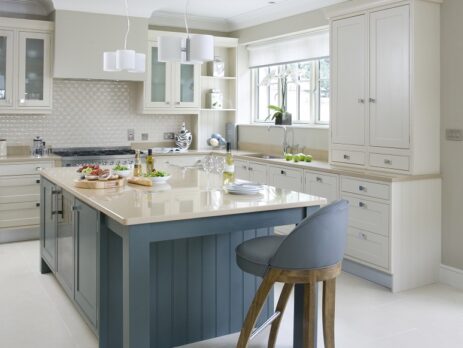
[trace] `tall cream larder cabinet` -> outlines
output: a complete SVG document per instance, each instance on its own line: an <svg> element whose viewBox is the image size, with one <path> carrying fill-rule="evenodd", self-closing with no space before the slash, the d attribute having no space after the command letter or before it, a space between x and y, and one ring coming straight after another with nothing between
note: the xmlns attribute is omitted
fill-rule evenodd
<svg viewBox="0 0 463 348"><path fill-rule="evenodd" d="M330 162L336 164L410 174L426 174L439 172L440 100L440 74L439 1L423 0L401 1L378 1L376 6L368 5L347 13L337 14L331 18L332 102Z"/></svg>

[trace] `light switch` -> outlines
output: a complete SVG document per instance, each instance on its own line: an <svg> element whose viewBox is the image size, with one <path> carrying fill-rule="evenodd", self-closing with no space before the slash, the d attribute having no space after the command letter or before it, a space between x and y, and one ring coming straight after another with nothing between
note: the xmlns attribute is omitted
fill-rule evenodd
<svg viewBox="0 0 463 348"><path fill-rule="evenodd" d="M446 140L451 141L463 141L463 130L461 129L446 129Z"/></svg>

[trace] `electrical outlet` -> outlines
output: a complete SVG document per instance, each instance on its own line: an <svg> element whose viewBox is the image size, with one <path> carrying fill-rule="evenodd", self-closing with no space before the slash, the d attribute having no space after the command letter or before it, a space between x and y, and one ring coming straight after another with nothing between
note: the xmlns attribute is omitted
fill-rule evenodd
<svg viewBox="0 0 463 348"><path fill-rule="evenodd" d="M174 133L172 132L168 132L164 133L164 137L163 135L164 140L173 140L174 138Z"/></svg>
<svg viewBox="0 0 463 348"><path fill-rule="evenodd" d="M463 141L463 130L461 129L446 129L446 140L451 141Z"/></svg>
<svg viewBox="0 0 463 348"><path fill-rule="evenodd" d="M127 140L130 141L134 141L135 139L135 130L133 129L127 129Z"/></svg>
<svg viewBox="0 0 463 348"><path fill-rule="evenodd" d="M149 137L149 134L147 133L142 133L141 136L142 141L147 141Z"/></svg>

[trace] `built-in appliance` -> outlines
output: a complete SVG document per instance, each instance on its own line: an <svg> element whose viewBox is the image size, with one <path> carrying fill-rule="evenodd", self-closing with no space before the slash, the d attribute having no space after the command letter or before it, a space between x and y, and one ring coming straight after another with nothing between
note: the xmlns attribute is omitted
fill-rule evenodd
<svg viewBox="0 0 463 348"><path fill-rule="evenodd" d="M134 162L135 151L128 147L95 148L85 147L87 148L62 148L54 149L53 153L61 157L62 166L69 167L76 167L85 164L113 165L117 164L132 165Z"/></svg>

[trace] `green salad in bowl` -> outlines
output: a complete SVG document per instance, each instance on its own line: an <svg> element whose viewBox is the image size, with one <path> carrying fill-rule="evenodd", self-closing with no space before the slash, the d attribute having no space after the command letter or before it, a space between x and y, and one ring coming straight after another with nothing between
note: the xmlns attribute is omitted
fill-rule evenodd
<svg viewBox="0 0 463 348"><path fill-rule="evenodd" d="M129 167L125 165L117 164L118 165L114 166L112 170L114 174L116 174L122 177L126 177L130 176L132 172L130 168Z"/></svg>
<svg viewBox="0 0 463 348"><path fill-rule="evenodd" d="M153 183L164 183L168 181L170 179L171 175L168 173L164 171L158 170L154 170L154 171L144 174L144 177L149 178L151 179Z"/></svg>

